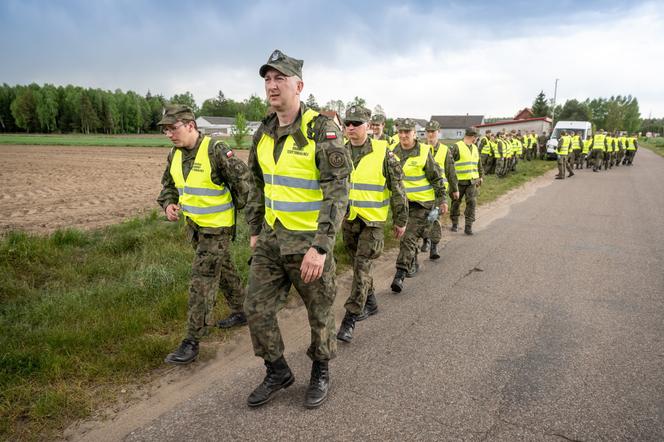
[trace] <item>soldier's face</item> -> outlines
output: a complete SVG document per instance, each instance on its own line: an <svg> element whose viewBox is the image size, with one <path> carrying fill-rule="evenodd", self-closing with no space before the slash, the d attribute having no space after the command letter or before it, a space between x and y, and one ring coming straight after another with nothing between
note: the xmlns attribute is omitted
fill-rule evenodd
<svg viewBox="0 0 664 442"><path fill-rule="evenodd" d="M372 123L371 126L372 133L376 136L381 136L383 133L384 125L382 124L376 123Z"/></svg>
<svg viewBox="0 0 664 442"><path fill-rule="evenodd" d="M408 148L413 146L415 141L415 131L413 130L399 130L398 134L400 142L400 144L404 147Z"/></svg>
<svg viewBox="0 0 664 442"><path fill-rule="evenodd" d="M269 104L277 111L289 109L299 104L299 96L303 88L303 82L294 76L289 77L274 69L269 69L264 76L266 96Z"/></svg>
<svg viewBox="0 0 664 442"><path fill-rule="evenodd" d="M198 133L193 122L185 122L178 121L175 125L168 126L163 129L164 134L170 139L174 146L184 148L193 148L198 138Z"/></svg>
<svg viewBox="0 0 664 442"><path fill-rule="evenodd" d="M426 137L428 144L434 144L437 142L438 138L438 132L437 130L435 131L426 131Z"/></svg>
<svg viewBox="0 0 664 442"><path fill-rule="evenodd" d="M347 121L345 124L346 134L349 139L353 145L359 145L363 144L366 140L367 134L367 123Z"/></svg>

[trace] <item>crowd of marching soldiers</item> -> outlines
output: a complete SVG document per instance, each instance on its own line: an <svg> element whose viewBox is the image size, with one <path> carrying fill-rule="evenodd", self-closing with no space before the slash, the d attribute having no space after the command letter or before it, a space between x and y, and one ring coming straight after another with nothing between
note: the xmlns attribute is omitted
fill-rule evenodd
<svg viewBox="0 0 664 442"><path fill-rule="evenodd" d="M593 136L588 136L585 140L581 140L581 134L572 130L562 131L556 152L558 160L558 172L556 179L574 176L573 170L593 167L593 171L598 172L602 167L606 170L623 165L631 166L638 148L637 134L628 135L617 132L610 134L601 129ZM502 131L495 134L488 130L485 135L481 136L477 146L481 152L481 160L485 173L490 174L494 173L499 177L504 177L509 173L515 171L519 160L531 161L539 156L543 160L546 156L546 147L541 136L539 139L534 130L523 134L519 131L506 132Z"/></svg>

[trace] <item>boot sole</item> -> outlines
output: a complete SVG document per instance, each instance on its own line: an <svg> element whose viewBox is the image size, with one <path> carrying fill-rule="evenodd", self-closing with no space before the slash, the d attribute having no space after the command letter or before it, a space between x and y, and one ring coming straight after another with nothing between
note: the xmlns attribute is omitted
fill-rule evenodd
<svg viewBox="0 0 664 442"><path fill-rule="evenodd" d="M320 407L327 399L329 395L329 391L331 387L330 385L328 388L328 393L318 402L314 404L306 402L306 400L305 399L304 407L308 409L314 409Z"/></svg>
<svg viewBox="0 0 664 442"><path fill-rule="evenodd" d="M291 378L277 390L273 391L264 401L257 403L251 403L247 402L248 406L252 408L258 407L263 405L271 401L276 395L276 393L283 389L287 389L289 387L293 384L295 380L294 376L291 376Z"/></svg>
<svg viewBox="0 0 664 442"><path fill-rule="evenodd" d="M164 359L164 362L168 364L175 365L187 365L192 363L196 360L197 356L188 361L179 361L171 360L167 358Z"/></svg>
<svg viewBox="0 0 664 442"><path fill-rule="evenodd" d="M337 340L347 343L351 343L352 339L352 338L342 337L338 335L336 337Z"/></svg>

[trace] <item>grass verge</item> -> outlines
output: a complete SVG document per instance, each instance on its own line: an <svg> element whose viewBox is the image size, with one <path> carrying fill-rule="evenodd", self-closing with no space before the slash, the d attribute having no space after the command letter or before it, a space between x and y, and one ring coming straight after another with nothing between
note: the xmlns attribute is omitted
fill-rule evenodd
<svg viewBox="0 0 664 442"><path fill-rule="evenodd" d="M40 440L53 438L73 421L88 416L92 411L117 397L120 385L148 380L151 371L162 365L163 357L174 348L182 337L187 307L187 288L193 251L185 239L182 223L169 223L156 211L149 216L95 231L61 230L46 236L11 231L0 238L0 348L0 440ZM482 186L480 204L488 202L554 167L556 162L533 161L520 164L517 172L502 180L490 175ZM248 227L241 222L233 255L234 260L246 281L248 253ZM339 271L348 268L350 261L338 234L336 250ZM221 341L230 337L228 333L215 329L207 339ZM397 245L389 224L386 228L386 248ZM226 304L221 299L217 306L216 318L226 313Z"/></svg>
<svg viewBox="0 0 664 442"><path fill-rule="evenodd" d="M155 134L137 135L104 135L96 134L92 135L70 134L58 135L34 134L0 134L0 145L4 144L13 145L47 145L70 146L97 146L120 147L171 147L172 143L164 136ZM252 136L246 136L240 149L246 149L251 145ZM235 140L231 137L224 139L230 146L236 149L238 148Z"/></svg>
<svg viewBox="0 0 664 442"><path fill-rule="evenodd" d="M664 157L664 137L660 137L656 138L641 138L639 141L639 145L645 147L659 155ZM638 152L636 153L637 157L638 157Z"/></svg>

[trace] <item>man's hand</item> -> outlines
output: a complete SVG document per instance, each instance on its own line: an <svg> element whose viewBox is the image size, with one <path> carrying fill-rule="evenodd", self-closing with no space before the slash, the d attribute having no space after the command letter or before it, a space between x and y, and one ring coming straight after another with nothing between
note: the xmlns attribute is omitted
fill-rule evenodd
<svg viewBox="0 0 664 442"><path fill-rule="evenodd" d="M399 239L404 235L406 228L405 226L402 227L394 225L394 235L396 239Z"/></svg>
<svg viewBox="0 0 664 442"><path fill-rule="evenodd" d="M180 206L176 204L170 204L166 207L165 212L166 216L169 221L177 221L179 218Z"/></svg>
<svg viewBox="0 0 664 442"><path fill-rule="evenodd" d="M258 235L251 235L250 238L250 247L252 250L255 249L258 237Z"/></svg>
<svg viewBox="0 0 664 442"><path fill-rule="evenodd" d="M440 208L440 214L442 215L446 214L448 210L448 206L446 202L444 202L440 205L439 210Z"/></svg>
<svg viewBox="0 0 664 442"><path fill-rule="evenodd" d="M460 195L459 191L457 191L452 193L452 199L457 200L458 200Z"/></svg>
<svg viewBox="0 0 664 442"><path fill-rule="evenodd" d="M304 256L300 267L301 273L301 277L304 283L307 284L316 280L322 276L326 255L318 253L316 249L311 246Z"/></svg>

